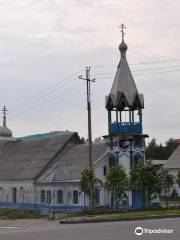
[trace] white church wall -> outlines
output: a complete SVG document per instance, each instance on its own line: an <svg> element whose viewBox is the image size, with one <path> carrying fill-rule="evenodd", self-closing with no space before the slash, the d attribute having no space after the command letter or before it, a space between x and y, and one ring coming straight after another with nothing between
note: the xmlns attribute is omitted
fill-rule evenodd
<svg viewBox="0 0 180 240"><path fill-rule="evenodd" d="M94 168L95 173L96 177L102 181L104 183L106 182L106 178L109 168L109 160L107 156L109 155L105 156L101 159L100 159L95 163ZM109 195L109 194L107 190L103 188L100 188L99 191L99 195L100 199L99 200L99 204L97 205L102 206L106 206L110 204Z"/></svg>
<svg viewBox="0 0 180 240"><path fill-rule="evenodd" d="M32 181L28 181L24 180L25 181L1 181L0 184L0 201L1 203L5 202L10 204L8 205L15 203L33 203L35 199L34 190L34 186Z"/></svg>
<svg viewBox="0 0 180 240"><path fill-rule="evenodd" d="M88 200L84 193L80 191L79 184L77 183L66 183L60 182L62 183L39 183L36 185L37 199L36 199L38 204L41 204L42 202L41 195L42 191L45 191L45 200L43 203L51 206L65 208L78 208L78 207L82 208L88 205ZM62 190L63 197L63 201L61 202L62 203L58 202L58 191L61 190ZM51 193L51 202L48 203L47 196L47 192L50 191ZM76 199L74 199L74 191L76 191Z"/></svg>
<svg viewBox="0 0 180 240"><path fill-rule="evenodd" d="M119 152L119 165L122 165L124 167L126 174L129 174L130 168L130 154L127 152Z"/></svg>
<svg viewBox="0 0 180 240"><path fill-rule="evenodd" d="M66 183L40 184L34 185L35 184L31 181L0 181L0 206L10 206L23 207L28 208L41 207L41 205L53 207L76 208L82 208L88 205L88 199L82 191L81 193L78 183ZM57 194L58 189L63 191L63 202L58 204ZM76 195L77 197L77 202L73 202L73 191L77 191ZM43 189L45 192L45 200L43 203L41 200L41 196ZM14 199L13 194L13 189L16 189L16 199ZM52 195L50 201L48 199L48 194Z"/></svg>
<svg viewBox="0 0 180 240"><path fill-rule="evenodd" d="M109 164L108 157L105 157L101 159L94 165L95 174L97 178L101 179L102 182L105 183L107 174L109 168Z"/></svg>

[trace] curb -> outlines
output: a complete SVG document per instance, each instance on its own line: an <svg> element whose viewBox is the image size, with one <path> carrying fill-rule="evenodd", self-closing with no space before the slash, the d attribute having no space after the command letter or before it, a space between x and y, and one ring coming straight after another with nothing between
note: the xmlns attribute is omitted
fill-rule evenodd
<svg viewBox="0 0 180 240"><path fill-rule="evenodd" d="M76 220L61 220L60 219L59 224L74 224L91 223L112 222L129 221L144 220L157 219L174 218L180 218L180 215L165 215L163 216L151 216L147 217L149 216L143 217L144 216L140 217L134 217L130 218L126 217L111 219L92 219Z"/></svg>

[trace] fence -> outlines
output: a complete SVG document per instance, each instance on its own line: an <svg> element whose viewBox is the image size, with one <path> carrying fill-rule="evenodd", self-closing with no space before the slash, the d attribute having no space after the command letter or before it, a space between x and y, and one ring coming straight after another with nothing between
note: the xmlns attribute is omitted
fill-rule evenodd
<svg viewBox="0 0 180 240"><path fill-rule="evenodd" d="M122 209L137 208L135 209L150 206L172 207L180 207L180 196L169 197L165 197L151 196L151 198L147 195L148 191L137 187L124 190L122 188L110 190L109 188L99 187L91 190L86 188L86 194L78 189L63 188L53 189L52 187L44 189L40 189L35 191L31 190L25 190L21 188L16 188L12 187L10 190L0 189L0 206L14 207L21 208L29 208L52 209L66 209L77 210L87 208L89 207L90 200L87 192L92 192L93 196L93 200L94 206L99 207Z"/></svg>
<svg viewBox="0 0 180 240"><path fill-rule="evenodd" d="M170 196L171 197L167 196L163 196L161 197L160 198L160 206L163 208L180 208L180 196L172 196L174 197Z"/></svg>

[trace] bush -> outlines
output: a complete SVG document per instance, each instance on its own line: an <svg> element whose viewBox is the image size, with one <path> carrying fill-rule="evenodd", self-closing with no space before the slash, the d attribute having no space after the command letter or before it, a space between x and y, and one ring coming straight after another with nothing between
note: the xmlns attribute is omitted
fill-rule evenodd
<svg viewBox="0 0 180 240"><path fill-rule="evenodd" d="M22 209L4 208L0 208L0 218L16 219L20 219L29 218L29 219L34 218L38 218L39 216L39 211L31 209L30 210L28 209Z"/></svg>
<svg viewBox="0 0 180 240"><path fill-rule="evenodd" d="M179 201L180 201L180 196L161 196L160 199L162 201L168 201L166 200L171 201L176 201L174 200Z"/></svg>

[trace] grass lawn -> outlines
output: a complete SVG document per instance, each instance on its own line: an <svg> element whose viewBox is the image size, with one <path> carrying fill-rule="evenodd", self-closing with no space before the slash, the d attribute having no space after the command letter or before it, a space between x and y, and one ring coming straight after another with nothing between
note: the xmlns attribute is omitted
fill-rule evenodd
<svg viewBox="0 0 180 240"><path fill-rule="evenodd" d="M148 216L155 216L172 215L180 215L180 209L165 209L161 210L147 210L127 212L115 213L105 214L104 218L105 217L119 217L117 218L126 217L131 217Z"/></svg>
<svg viewBox="0 0 180 240"><path fill-rule="evenodd" d="M140 210L134 211L136 210L130 211L116 212L112 213L94 214L87 213L89 214L75 215L73 217L73 215L65 217L63 220L67 221L71 221L88 220L96 220L103 219L101 220L107 219L112 220L124 218L148 217L163 216L173 216L180 215L180 209L161 209L159 210Z"/></svg>

